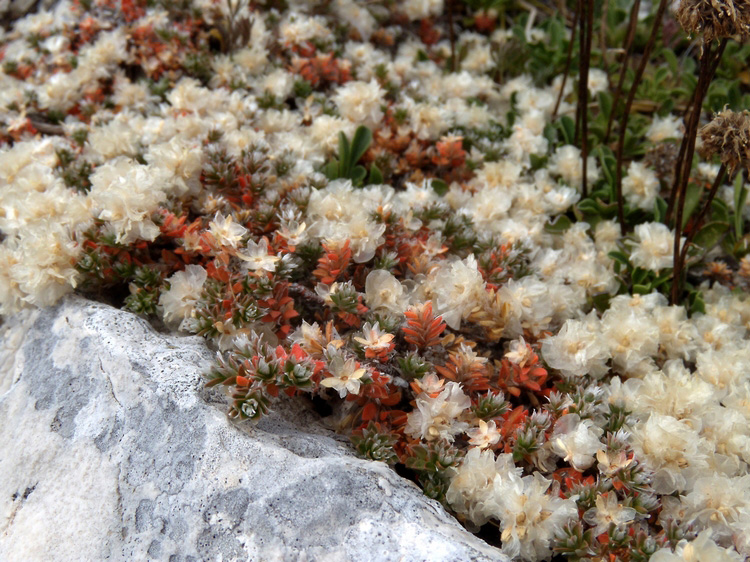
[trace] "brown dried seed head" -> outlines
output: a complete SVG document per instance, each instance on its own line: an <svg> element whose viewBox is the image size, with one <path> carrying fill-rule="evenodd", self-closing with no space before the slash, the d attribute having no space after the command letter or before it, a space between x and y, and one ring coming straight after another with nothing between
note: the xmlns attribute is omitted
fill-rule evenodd
<svg viewBox="0 0 750 562"><path fill-rule="evenodd" d="M702 142L701 153L704 158L710 158L717 154L722 163L726 165L732 175L739 167L750 167L750 113L746 110L740 113L725 110L716 115L714 119L700 130L700 135Z"/></svg>
<svg viewBox="0 0 750 562"><path fill-rule="evenodd" d="M689 34L703 35L706 41L731 37L739 35L742 40L750 38L750 0L681 0L675 12L675 16L685 31Z"/></svg>

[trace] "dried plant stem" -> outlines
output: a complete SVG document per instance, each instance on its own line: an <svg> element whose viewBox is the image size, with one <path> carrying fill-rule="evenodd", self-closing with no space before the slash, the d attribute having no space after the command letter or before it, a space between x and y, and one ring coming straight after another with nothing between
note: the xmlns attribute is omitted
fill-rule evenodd
<svg viewBox="0 0 750 562"><path fill-rule="evenodd" d="M678 200L679 189L683 182L683 172L689 177L692 161L702 104L711 81L717 69L727 43L727 39L723 39L715 53L712 57L710 43L704 45L700 61L699 80L690 102L684 113L685 130L678 155L672 189L669 199L665 216L665 224L669 225L672 221L672 217ZM692 147L689 159L685 157L691 143ZM681 220L675 224L681 224Z"/></svg>
<svg viewBox="0 0 750 562"><path fill-rule="evenodd" d="M582 196L587 197L588 193L587 176L588 138L588 79L590 64L593 29L593 0L579 0L580 14L579 18L580 48L580 57L577 112L575 140L577 144L580 137L582 174Z"/></svg>
<svg viewBox="0 0 750 562"><path fill-rule="evenodd" d="M563 96L572 60L572 53L575 42L576 28L578 23L579 13L578 9L574 14L567 54L565 68L562 83L558 95L552 116L553 121L557 116L558 111Z"/></svg>
<svg viewBox="0 0 750 562"><path fill-rule="evenodd" d="M450 43L451 55L451 72L456 72L456 59L455 34L453 18L453 0L447 0L448 14L449 36Z"/></svg>
<svg viewBox="0 0 750 562"><path fill-rule="evenodd" d="M682 232L683 215L687 188L695 149L696 140L702 105L715 71L718 66L718 61L722 56L727 40L723 39L716 51L712 53L711 44L704 39L704 43L700 61L699 79L693 99L693 103L680 151L682 159L678 160L666 220L668 224L672 212L676 212L674 223L675 237L673 249L673 275L671 297L671 304L677 304L682 287L682 265L680 243Z"/></svg>
<svg viewBox="0 0 750 562"><path fill-rule="evenodd" d="M578 145L579 141L582 109L582 101L583 97L581 89L582 82L581 78L583 70L583 59L585 48L585 21L584 4L587 0L577 0L576 9L578 16L579 57L579 76L578 93L576 111L575 121L574 144ZM583 111L586 110L584 105Z"/></svg>
<svg viewBox="0 0 750 562"><path fill-rule="evenodd" d="M687 236L686 241L680 252L679 259L679 270L682 271L685 265L687 255L688 247L695 237L711 207L712 202L720 186L723 182L727 168L726 164L722 163L710 190L705 203L700 213L694 222L693 226Z"/></svg>
<svg viewBox="0 0 750 562"><path fill-rule="evenodd" d="M624 204L622 190L622 173L624 146L629 116L638 87L646 68L658 34L663 16L667 5L667 0L661 0L658 7L655 18L649 38L645 47L632 84L628 96L620 124L618 143L617 147L616 170L616 193L618 213L618 219L622 235L626 233L626 227L624 217Z"/></svg>
<svg viewBox="0 0 750 562"><path fill-rule="evenodd" d="M608 143L615 113L619 103L628 67L634 41L635 33L637 25L637 18L640 7L640 0L635 0L631 10L626 39L626 50L619 76L617 87L615 90L612 108L608 121L606 133L604 139L604 144Z"/></svg>
<svg viewBox="0 0 750 562"><path fill-rule="evenodd" d="M604 0L602 6L599 35L599 40L602 62L602 68L609 74L608 70L609 68L609 63L607 59L606 34L609 0Z"/></svg>

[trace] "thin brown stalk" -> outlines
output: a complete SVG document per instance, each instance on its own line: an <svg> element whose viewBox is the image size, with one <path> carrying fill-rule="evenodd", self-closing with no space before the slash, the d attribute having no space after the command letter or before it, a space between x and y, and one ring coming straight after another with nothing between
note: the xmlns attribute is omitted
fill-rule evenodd
<svg viewBox="0 0 750 562"><path fill-rule="evenodd" d="M692 242L701 226L709 211L719 187L722 185L727 168L726 164L722 163L710 190L706 201L691 229L681 250L679 258L679 270L682 271L686 262L688 247Z"/></svg>
<svg viewBox="0 0 750 562"><path fill-rule="evenodd" d="M582 109L582 134L581 145L582 167L582 196L586 198L588 194L587 175L588 137L588 98L589 94L588 81L588 77L590 65L592 41L593 29L593 22L594 0L588 0L586 12L586 50L582 60L585 70L580 80L583 85L584 98L581 105Z"/></svg>
<svg viewBox="0 0 750 562"><path fill-rule="evenodd" d="M576 28L578 23L579 11L575 11L568 48L564 73L561 87L556 102L552 116L553 121L556 118L564 92L572 60L572 53L575 42Z"/></svg>
<svg viewBox="0 0 750 562"><path fill-rule="evenodd" d="M448 15L449 35L451 54L451 71L456 73L456 58L455 37L455 33L453 19L453 0L448 0L447 4L448 6Z"/></svg>
<svg viewBox="0 0 750 562"><path fill-rule="evenodd" d="M697 132L703 100L720 61L727 43L727 39L722 39L716 52L712 56L710 44L704 46L700 61L699 81L692 96L691 103L685 111L685 130L681 144L676 165L674 180L665 215L665 224L670 225L675 208L679 200L678 191L683 183L683 174L689 175L692 164L692 151L690 158L685 158L691 141L690 137L692 133L692 145L694 150L695 142L695 136ZM676 221L675 225L681 225L681 221ZM696 103L698 97L700 102Z"/></svg>
<svg viewBox="0 0 750 562"><path fill-rule="evenodd" d="M626 39L626 50L619 76L617 87L615 91L612 107L608 121L607 128L604 140L604 144L608 143L614 116L620 100L627 70L629 66L629 62L632 51L637 23L637 18L640 7L640 0L635 0L631 10Z"/></svg>
<svg viewBox="0 0 750 562"><path fill-rule="evenodd" d="M617 148L616 181L616 192L618 212L618 219L622 235L626 233L626 227L624 217L624 204L622 190L622 171L625 136L631 108L640 82L644 73L656 40L667 3L667 0L661 0L659 4L652 29L628 95L620 126L618 143Z"/></svg>
<svg viewBox="0 0 750 562"><path fill-rule="evenodd" d="M578 23L579 51L579 77L578 92L575 123L574 144L578 145L579 141L581 121L582 111L582 101L583 97L581 87L581 74L583 67L583 59L585 48L585 10L584 5L587 0L577 0Z"/></svg>
<svg viewBox="0 0 750 562"><path fill-rule="evenodd" d="M676 214L674 223L675 227L675 236L673 250L673 279L671 295L671 304L677 304L682 285L681 257L680 240L683 230L683 216L687 187L695 149L696 139L701 110L704 99L712 78L711 70L715 67L710 43L704 40L704 47L700 62L699 80L697 85L689 123L682 142L685 146L683 161L678 161L676 176L679 172L679 183L674 183L671 198L675 200L674 207ZM721 45L717 54L721 55Z"/></svg>
<svg viewBox="0 0 750 562"><path fill-rule="evenodd" d="M603 0L599 34L599 42L602 60L602 67L609 75L609 64L607 58L606 35L609 0Z"/></svg>

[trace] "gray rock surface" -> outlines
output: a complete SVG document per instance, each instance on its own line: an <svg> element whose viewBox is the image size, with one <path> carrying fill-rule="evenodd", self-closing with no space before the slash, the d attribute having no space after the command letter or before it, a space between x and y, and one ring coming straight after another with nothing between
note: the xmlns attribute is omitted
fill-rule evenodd
<svg viewBox="0 0 750 562"><path fill-rule="evenodd" d="M8 320L0 330L0 560L166 560L173 562L208 560L308 560L342 561L507 560L500 553L466 531L437 504L381 463L357 459L343 440L323 427L300 403L294 402L254 426L233 424L226 418L223 394L204 390L201 373L213 356L200 338L163 335L134 315L71 295L54 308L24 312Z"/></svg>

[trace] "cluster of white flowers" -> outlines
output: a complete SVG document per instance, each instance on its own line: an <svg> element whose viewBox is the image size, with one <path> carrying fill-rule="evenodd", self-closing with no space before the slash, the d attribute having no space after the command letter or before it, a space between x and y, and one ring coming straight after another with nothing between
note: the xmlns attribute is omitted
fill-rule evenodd
<svg viewBox="0 0 750 562"><path fill-rule="evenodd" d="M574 499L561 499L549 486L553 483L539 474L522 476L522 469L515 467L511 454L502 454L495 457L493 452L474 447L467 454L453 476L446 497L452 508L476 525L481 525L492 519L499 519L503 552L512 557L527 560L545 559L551 554L550 543L559 529L578 514Z"/></svg>
<svg viewBox="0 0 750 562"><path fill-rule="evenodd" d="M334 0L329 8L351 30L343 42L326 17L303 1L266 17L249 12L252 40L229 55L212 56L205 80L173 73L174 45L139 61L150 80L132 80L124 69L140 55L130 32L135 29L173 32L167 12L153 6L127 29L101 20L91 40L72 46L69 31L79 25L80 9L64 0L51 11L25 17L0 38L4 64L29 66L28 77L0 71L0 105L10 141L0 147L0 314L11 314L28 305L49 306L78 286L86 233L97 228L118 246L153 241L161 234L160 212L181 210L202 218L202 229L184 234L183 248L237 261L237 270L250 277L296 267L295 256L274 253L279 238L289 248L320 243L334 253L349 243L355 268L385 254L388 224L419 235L415 261L371 270L357 279L317 285L316 294L329 306L338 292L351 292L374 313L401 323L405 312L431 301L434 313L453 330L464 329L474 315L492 311L500 320L502 337L514 339L505 358L521 369L531 353L523 337L541 338L541 355L553 374L597 397L597 407L621 406L631 413L619 434L652 476L652 491L662 496L661 520L673 519L700 532L696 539L656 553L653 560L736 560L736 551L750 556L750 387L748 383L750 300L718 288L703 288L707 312L691 316L658 294L614 297L603 315L591 310L594 298L615 295L620 287L609 251L626 248L632 265L657 273L672 267L674 232L662 223L643 222L624 240L615 221L577 222L560 235L545 229L553 218L568 212L582 197L581 149L571 145L550 147L549 126L562 86L562 75L540 88L528 74L508 79L500 86L488 73L497 67L498 47L511 41L512 32L459 33L460 70L448 74L416 38L400 39L394 49L380 48L399 32L378 28L379 41L371 44L383 7L347 0ZM452 475L446 501L475 526L498 520L505 553L533 561L550 556L554 534L577 516L576 498L561 499L553 482L538 473L525 475L508 454L497 454L502 418L485 421L474 416L467 387L431 373L414 382L421 390L406 421L405 434L428 444L466 442L472 447ZM444 139L458 139L456 130L488 133L465 149L470 179L452 182L442 197L419 173L398 184L357 187L348 179L328 180L319 170L336 154L341 133L351 139L359 124L370 127L381 144L399 146L406 155L429 160ZM586 416L580 411L557 417L534 460L547 474L558 461L582 472L596 465L603 474L636 460L608 455L599 410ZM252 230L249 216L222 193L205 189L208 166L216 157L265 161L263 169L241 180L264 182L262 210L279 220L276 232ZM196 312L209 275L202 265L189 265L167 278L156 308L170 328L195 331ZM498 283L489 280L480 254L448 251L449 233L466 224L476 247L524 252L524 274ZM302 52L325 53L333 44L347 79L326 78L329 93L299 96L300 77L288 62ZM325 351L329 375L320 383L342 397L359 392L371 373L343 350L337 333ZM632 161L621 185L628 204L652 213L661 187L656 171ZM633 508L602 491L582 517L598 534L641 518ZM395 337L371 320L353 340L373 354L388 348ZM654 117L645 137L653 144L680 138L682 119L676 116ZM409 22L442 14L444 0L406 0L398 8ZM37 111L62 116L59 137L23 131ZM289 338L305 347L325 347L320 326L304 323ZM72 187L63 170L64 153L89 169L86 186ZM228 323L219 327L221 347L257 328L278 336L258 322L238 330ZM464 343L454 354L482 367L491 361ZM592 95L607 90L607 74L594 68L588 78ZM592 154L585 163L589 187L604 175ZM447 60L452 48L447 37L438 37L430 52ZM572 115L570 80L556 114ZM215 3L200 0L207 22L221 14ZM718 167L705 163L698 169L700 177L712 181ZM529 27L527 41L544 41L545 32ZM30 33L43 34L41 50L30 47ZM107 99L92 116L85 113L101 95ZM735 194L726 188L721 196L732 206ZM159 92L161 72L169 87Z"/></svg>
<svg viewBox="0 0 750 562"><path fill-rule="evenodd" d="M636 455L653 473L652 488L656 493L665 495L664 521L669 518L712 531L708 535L723 547L733 545L743 553L750 553L744 539L750 532L747 501L747 469L750 458L750 412L746 405L750 395L742 367L750 356L746 333L750 310L750 301L721 289L706 290L707 301L706 314L687 318L683 307L669 306L661 294L630 297L617 296L601 319L592 314L582 320L568 320L559 332L543 341L542 353L547 364L569 377L600 377L608 361L623 378L616 377L606 386L608 403L623 406L634 415L627 425L628 439ZM596 450L596 434L588 435L592 428L579 426L564 432L565 438L551 439L558 455L566 454L582 468L589 465Z"/></svg>

